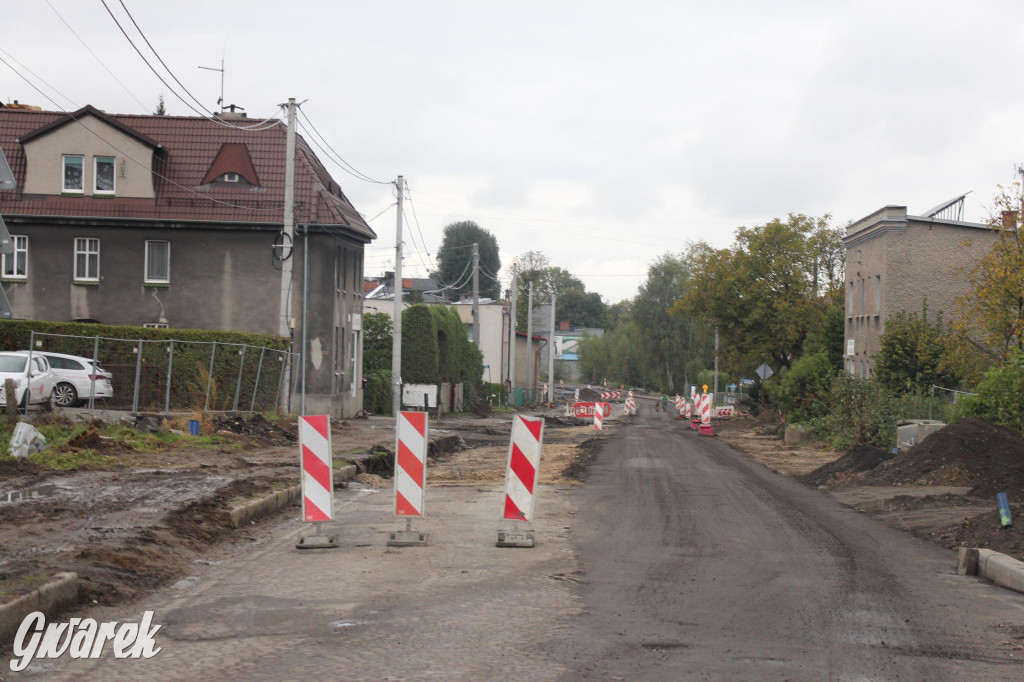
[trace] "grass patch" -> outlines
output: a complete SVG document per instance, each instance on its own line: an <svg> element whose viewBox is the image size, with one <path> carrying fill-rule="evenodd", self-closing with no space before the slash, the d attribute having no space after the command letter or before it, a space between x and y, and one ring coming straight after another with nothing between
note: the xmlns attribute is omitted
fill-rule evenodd
<svg viewBox="0 0 1024 682"><path fill-rule="evenodd" d="M8 601L16 597L20 596L40 587L48 582L51 577L47 574L29 574L21 576L8 578L0 578L0 602Z"/></svg>
<svg viewBox="0 0 1024 682"><path fill-rule="evenodd" d="M111 456L101 454L93 449L85 449L78 451L60 451L53 449L49 449L29 455L28 459L36 464L60 471L67 471L79 469L96 469L109 468L121 463L119 459Z"/></svg>

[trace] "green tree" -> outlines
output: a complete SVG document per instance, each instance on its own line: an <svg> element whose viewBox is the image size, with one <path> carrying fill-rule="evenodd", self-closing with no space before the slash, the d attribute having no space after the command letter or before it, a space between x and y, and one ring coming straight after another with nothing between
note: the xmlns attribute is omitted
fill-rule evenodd
<svg viewBox="0 0 1024 682"><path fill-rule="evenodd" d="M161 93L158 98L158 103L153 115L160 116L166 116L165 100L163 94Z"/></svg>
<svg viewBox="0 0 1024 682"><path fill-rule="evenodd" d="M961 398L961 415L966 416L978 416L1024 433L1024 351L1016 348L1010 350L1006 364L989 370L977 388L977 395L969 395Z"/></svg>
<svg viewBox="0 0 1024 682"><path fill-rule="evenodd" d="M933 385L951 388L960 386L960 378L951 372L943 361L948 333L942 323L941 314L934 323L927 319L927 307L923 307L921 315L899 311L887 321L885 331L881 336L879 349L874 358L874 378L883 386L898 393L915 392L928 392Z"/></svg>
<svg viewBox="0 0 1024 682"><path fill-rule="evenodd" d="M556 318L561 321L566 321L575 326L595 328L604 328L607 323L607 307L598 293L594 292L588 293L582 287L567 289L559 293L556 302Z"/></svg>
<svg viewBox="0 0 1024 682"><path fill-rule="evenodd" d="M393 325L391 317L385 313L368 313L363 316L363 370L364 376L374 371L391 370L393 343Z"/></svg>
<svg viewBox="0 0 1024 682"><path fill-rule="evenodd" d="M416 304L404 309L402 316L402 341L401 378L403 383L422 384L439 384L439 353L437 328L429 306L424 304Z"/></svg>
<svg viewBox="0 0 1024 682"><path fill-rule="evenodd" d="M842 265L837 260L843 232L828 226L829 216L815 218L791 213L785 221L777 219L753 228L740 227L732 248L716 249L702 243L692 249L692 283L674 309L694 315L720 329L723 361L740 371L750 371L765 360L777 370L788 366L799 356L808 332L821 325L825 308L841 297Z"/></svg>
<svg viewBox="0 0 1024 682"><path fill-rule="evenodd" d="M437 270L431 273L431 277L442 287L450 287L449 291L456 297L461 294L472 293L472 279L473 243L478 244L480 269L479 282L480 296L496 299L500 296L500 284L497 277L501 267L498 244L494 235L473 221L462 221L449 224L444 229L441 245L436 253Z"/></svg>

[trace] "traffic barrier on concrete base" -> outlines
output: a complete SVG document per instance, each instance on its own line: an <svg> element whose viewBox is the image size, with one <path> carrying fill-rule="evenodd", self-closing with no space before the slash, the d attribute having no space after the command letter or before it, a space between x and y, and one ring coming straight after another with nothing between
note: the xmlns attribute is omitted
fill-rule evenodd
<svg viewBox="0 0 1024 682"><path fill-rule="evenodd" d="M531 418L516 414L512 429L506 473L504 496L505 501L503 518L513 520L513 531L499 530L497 545L505 547L532 547L535 543L534 532L530 530L519 530L518 521L529 522L532 518L542 448L544 418Z"/></svg>
<svg viewBox="0 0 1024 682"><path fill-rule="evenodd" d="M599 409L594 409L594 418L593 424L595 430L603 430L603 410Z"/></svg>
<svg viewBox="0 0 1024 682"><path fill-rule="evenodd" d="M396 422L396 443L394 473L394 484L395 492L394 511L395 515L406 519L406 530L389 532L387 546L419 546L426 545L428 541L428 533L411 530L412 517L423 517L426 476L426 467L428 448L428 416L427 412L401 411Z"/></svg>
<svg viewBox="0 0 1024 682"><path fill-rule="evenodd" d="M302 516L304 521L315 523L314 535L302 537L296 547L302 549L338 546L336 535L327 536L322 534L320 528L321 522L333 520L333 472L329 416L325 415L317 416L300 416L298 421L300 450L301 454Z"/></svg>
<svg viewBox="0 0 1024 682"><path fill-rule="evenodd" d="M701 397L700 415L702 424L709 425L711 422L711 396L705 393Z"/></svg>

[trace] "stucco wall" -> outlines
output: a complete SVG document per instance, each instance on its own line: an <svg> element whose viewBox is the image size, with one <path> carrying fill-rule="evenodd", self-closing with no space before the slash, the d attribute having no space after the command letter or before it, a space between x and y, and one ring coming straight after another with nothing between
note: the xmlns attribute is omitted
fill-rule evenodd
<svg viewBox="0 0 1024 682"><path fill-rule="evenodd" d="M49 133L30 140L24 146L27 164L24 190L26 194L61 195L63 185L63 154L83 156L84 185L83 194L88 197L94 193L94 157L99 156L113 156L115 160L115 196L123 197L155 198L152 170L153 149L136 139L90 115L84 115L75 123L67 124Z"/></svg>

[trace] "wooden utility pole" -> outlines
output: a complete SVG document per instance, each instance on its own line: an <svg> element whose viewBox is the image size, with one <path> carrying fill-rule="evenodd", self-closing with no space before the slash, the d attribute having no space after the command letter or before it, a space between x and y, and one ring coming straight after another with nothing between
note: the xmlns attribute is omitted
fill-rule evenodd
<svg viewBox="0 0 1024 682"><path fill-rule="evenodd" d="M401 406L401 361L402 301L403 297L402 276L402 257L403 205L404 179L400 174L396 179L397 201L396 253L394 272L393 356L392 361L392 414L398 419Z"/></svg>

